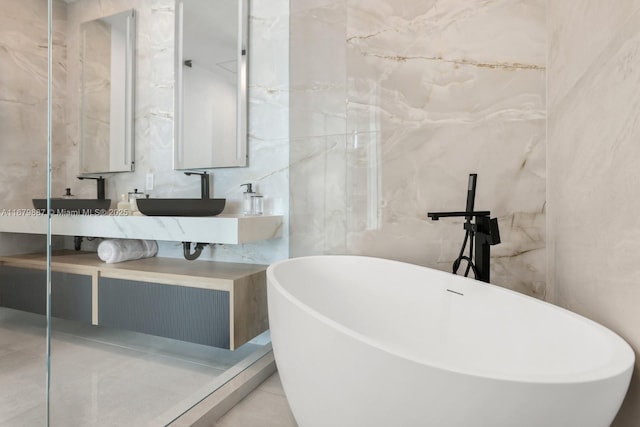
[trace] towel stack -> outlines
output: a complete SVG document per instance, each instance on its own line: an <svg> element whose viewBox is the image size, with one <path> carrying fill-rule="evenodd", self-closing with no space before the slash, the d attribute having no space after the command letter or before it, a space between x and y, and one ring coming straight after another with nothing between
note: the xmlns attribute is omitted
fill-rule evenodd
<svg viewBox="0 0 640 427"><path fill-rule="evenodd" d="M152 257L156 255L158 250L158 246L156 241L150 240L124 239L107 239L100 243L97 250L98 257L105 263L116 263L131 260Z"/></svg>

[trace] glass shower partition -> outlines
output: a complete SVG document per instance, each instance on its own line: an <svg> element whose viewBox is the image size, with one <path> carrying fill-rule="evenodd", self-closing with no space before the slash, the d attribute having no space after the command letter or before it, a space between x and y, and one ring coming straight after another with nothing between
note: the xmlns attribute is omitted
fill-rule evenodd
<svg viewBox="0 0 640 427"><path fill-rule="evenodd" d="M236 334L242 324L234 316L241 309L232 302L239 289L264 280L264 265L216 261L213 246L207 248L196 262L182 258L182 242L154 235L159 250L155 257L110 264L98 255L100 245L112 239L139 240L151 219L132 215L116 202L136 189L157 195L167 188L178 191L185 174L172 170L172 124L174 65L172 37L175 23L175 0L86 0L70 2L48 0L52 8L49 114L49 153L42 177L48 174L47 191L37 193L47 199L48 242L42 241L37 255L19 259L26 267L17 281L28 282L32 274L47 272L47 278L37 279L49 286L46 314L50 353L46 361L49 368L47 402L48 426L190 425L188 419L220 389L244 381L243 376L257 366L273 366L269 333L259 328ZM80 201L103 198L110 200L106 208L57 211L56 205L77 206ZM256 298L263 298L264 306L250 307L247 312L266 323L266 300L258 293L246 295L248 305ZM152 189L154 173L159 188ZM118 144L130 135L130 144ZM186 179L195 189L200 183ZM91 148L87 142L103 141ZM44 420L27 425L46 425Z"/></svg>
<svg viewBox="0 0 640 427"><path fill-rule="evenodd" d="M26 270L16 265L12 260L18 254L46 252L46 216L34 210L31 199L35 197L46 198L47 188L48 79L48 39L50 8L53 4L39 0L3 0L0 5L0 131L2 135L0 146L0 426L37 426L47 424L47 376L46 271L44 267L32 270L25 276Z"/></svg>

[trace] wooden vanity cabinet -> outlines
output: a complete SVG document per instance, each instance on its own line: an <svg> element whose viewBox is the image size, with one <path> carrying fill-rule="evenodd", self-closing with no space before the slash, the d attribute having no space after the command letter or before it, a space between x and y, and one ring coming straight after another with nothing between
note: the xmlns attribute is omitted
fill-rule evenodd
<svg viewBox="0 0 640 427"><path fill-rule="evenodd" d="M110 327L134 331L233 350L268 329L266 289L266 266L262 265L205 261L189 261L178 259L157 257L115 264L106 264L100 261L95 253L64 251L53 254L51 265L52 269L52 316ZM44 314L46 309L46 258L42 253L0 257L0 306Z"/></svg>

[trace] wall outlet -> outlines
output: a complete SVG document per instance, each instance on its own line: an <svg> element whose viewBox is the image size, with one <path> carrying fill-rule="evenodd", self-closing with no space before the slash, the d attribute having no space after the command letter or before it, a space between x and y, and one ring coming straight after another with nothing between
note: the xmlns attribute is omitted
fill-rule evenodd
<svg viewBox="0 0 640 427"><path fill-rule="evenodd" d="M150 191L154 189L154 174L152 173L147 173L146 176L145 187L145 191Z"/></svg>

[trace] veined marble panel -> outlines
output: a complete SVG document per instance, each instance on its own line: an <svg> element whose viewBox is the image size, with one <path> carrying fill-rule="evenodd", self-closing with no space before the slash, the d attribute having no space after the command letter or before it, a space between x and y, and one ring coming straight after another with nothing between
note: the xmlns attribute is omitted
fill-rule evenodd
<svg viewBox="0 0 640 427"><path fill-rule="evenodd" d="M346 106L345 102L347 86L346 61L346 47L345 42L347 26L346 4L345 0L321 0L317 1L291 1L291 68L290 85L292 94L291 99L291 114L290 129L292 139L318 136L344 134L346 130Z"/></svg>
<svg viewBox="0 0 640 427"><path fill-rule="evenodd" d="M640 222L637 184L640 180L640 143L640 0L623 2L615 6L603 0L586 2L549 2L549 86L548 155L549 245L548 268L553 302L601 323L619 334L638 352L640 348L640 315L637 308L640 303L640 273L636 260L640 245ZM635 372L626 399L612 426L617 427L633 427L640 421L640 362L636 360Z"/></svg>
<svg viewBox="0 0 640 427"><path fill-rule="evenodd" d="M604 0L591 0L587 2L553 2L547 5L548 14L553 25L548 25L548 59L554 69L548 80L548 105L557 105L566 96L577 89L576 85L588 70L592 68L598 57L606 53L612 39L617 34L611 29L621 26L634 16L640 8L640 3L636 0L619 2L615 3L615 7L608 7L612 4ZM579 46L573 44L579 40ZM574 42L567 44L567 39ZM558 19L561 15L563 20Z"/></svg>
<svg viewBox="0 0 640 427"><path fill-rule="evenodd" d="M392 258L449 270L464 237L461 221L428 222L426 212L464 209L468 173L479 173L476 208L490 210L500 221L503 243L492 248L492 282L538 297L545 296L545 124L545 2L541 0L507 0L485 3L462 1L438 2L346 0L346 39L332 49L339 68L342 60L342 49L346 49L346 132L326 139L344 144L340 158L331 144L322 145L315 106L316 96L331 98L332 94L315 91L313 80L292 92L292 105L311 105L310 111L292 109L292 116L301 119L291 125L297 136L319 135L313 138L293 138L291 150L292 255L334 252L344 244L344 252ZM313 27L292 27L292 74L304 76L309 68L317 75L334 73L333 64L314 51L306 51L303 40L316 34ZM299 6L301 16L323 16L338 9L334 2L311 10ZM327 236L326 230L341 225L346 235ZM305 195L313 189L326 197L310 201ZM331 36L340 32L334 27Z"/></svg>
<svg viewBox="0 0 640 427"><path fill-rule="evenodd" d="M526 1L504 0L485 4L460 1L447 3L444 7L433 2L420 2L412 7L387 4L378 8L356 1L349 1L349 30L347 35L349 87L348 92L348 113L349 131L374 131L391 127L454 126L480 122L506 122L545 119L544 95L545 73L544 1Z"/></svg>
<svg viewBox="0 0 640 427"><path fill-rule="evenodd" d="M44 193L46 189L47 153L47 3L39 0L5 0L0 3L0 63L2 69L0 73L0 128L2 132L0 147L0 194L1 208L31 207L31 199L37 193ZM65 65L66 5L60 1L54 1L53 17L55 28L53 35L53 89L52 94L53 146L61 148L66 146L64 122L66 69ZM4 235L0 242L0 252L6 254L43 249L44 240L37 238L16 239ZM55 171L64 167L64 162L54 158L52 166Z"/></svg>
<svg viewBox="0 0 640 427"><path fill-rule="evenodd" d="M524 69L537 67L544 64L546 52L544 28L546 8L546 2L541 0L499 0L488 2L476 2L465 0L452 0L445 3L434 0L423 1L403 0L392 2L385 0L347 0L348 10L348 22L347 41L350 45L360 49L363 54L400 61L421 58L486 68Z"/></svg>
<svg viewBox="0 0 640 427"><path fill-rule="evenodd" d="M346 158L347 154L346 137L343 135L300 139L293 139L291 144L291 222L296 227L291 230L291 254L295 256L327 253L338 254L347 252L346 240L348 208L347 191Z"/></svg>

